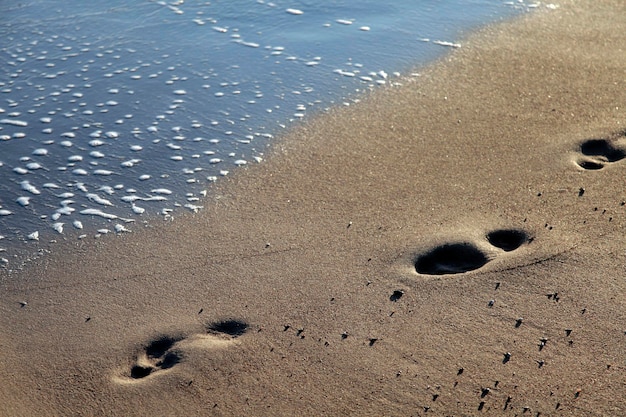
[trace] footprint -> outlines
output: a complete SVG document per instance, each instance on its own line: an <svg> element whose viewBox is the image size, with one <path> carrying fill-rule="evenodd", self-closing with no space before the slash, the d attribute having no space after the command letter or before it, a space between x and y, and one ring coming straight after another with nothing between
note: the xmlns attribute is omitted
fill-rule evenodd
<svg viewBox="0 0 626 417"><path fill-rule="evenodd" d="M230 320L226 320L213 323L207 326L207 332L218 335L226 335L234 338L238 337L242 335L246 332L248 328L248 324L242 321L229 319Z"/></svg>
<svg viewBox="0 0 626 417"><path fill-rule="evenodd" d="M133 379L139 379L144 378L153 373L160 370L169 369L179 363L182 358L182 354L175 349L175 345L183 338L175 338L163 336L148 344L143 352L138 355L137 362L130 370L130 377Z"/></svg>
<svg viewBox="0 0 626 417"><path fill-rule="evenodd" d="M248 330L249 324L239 320L230 319L207 324L206 333L194 334L187 336L161 336L151 341L146 345L142 347L136 356L135 364L128 371L122 372L122 377L115 378L120 382L126 382L140 380L172 368L181 362L184 358L184 350L192 348L212 349L229 346L237 338L243 335Z"/></svg>
<svg viewBox="0 0 626 417"><path fill-rule="evenodd" d="M608 164L620 161L626 157L626 145L623 140L626 136L626 132L621 132L606 139L590 139L581 143L579 150L581 155L576 161L577 165L586 170L599 170L603 168Z"/></svg>
<svg viewBox="0 0 626 417"><path fill-rule="evenodd" d="M433 275L440 275L457 274L472 271L480 268L490 262L494 257L478 247L479 246L471 242L455 242L437 246L417 256L414 263L416 272L420 274ZM500 229L488 233L485 238L492 246L506 252L510 252L531 241L527 233L523 231L515 229Z"/></svg>
<svg viewBox="0 0 626 417"><path fill-rule="evenodd" d="M418 256L415 262L415 269L419 274L437 275L456 274L471 271L479 268L485 265L489 260L485 253L469 242L445 244L434 248L427 252Z"/></svg>
<svg viewBox="0 0 626 417"><path fill-rule="evenodd" d="M527 233L523 231L515 229L503 229L490 232L485 236L490 244L507 252L513 251L518 248L523 244L530 241L530 239Z"/></svg>

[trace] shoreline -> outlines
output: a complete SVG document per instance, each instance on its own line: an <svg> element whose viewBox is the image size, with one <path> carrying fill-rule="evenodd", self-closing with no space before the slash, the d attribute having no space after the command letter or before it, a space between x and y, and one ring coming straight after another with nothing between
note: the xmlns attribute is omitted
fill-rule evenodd
<svg viewBox="0 0 626 417"><path fill-rule="evenodd" d="M275 14L274 23L291 33L290 25L297 25L311 36L310 43L313 48L313 38L325 33L310 53L321 66L290 53L308 50L306 38L296 37L289 42L289 53L282 47L251 48L257 43L245 43L240 37L249 30L272 36L271 19L253 29L247 19L232 21L232 40L218 66L208 68L188 52L178 56L176 43L166 41L154 50L137 51L120 49L115 56L116 61L130 64L141 55L146 62L138 61L136 67L125 66L109 74L104 67L92 72L84 68L78 84L71 83L61 93L85 95L95 98L101 94L108 109L100 109L113 119L118 118L103 139L86 145L106 146L107 152L93 151L97 161L90 154L83 164L78 159L87 155L64 155L63 148L71 149L72 140L63 141L60 149L54 147L53 139L40 141L42 146L31 156L17 154L31 152L23 146L38 142L36 136L26 141L9 141L12 136L19 138L26 134L18 125L30 125L29 131L41 123L47 124L43 134L50 135L52 131L70 129L50 114L38 121L36 114L50 104L38 97L37 109L24 110L17 102L28 101L27 96L40 94L29 90L35 87L18 76L24 70L35 76L48 76L40 64L50 67L54 65L45 61L46 50L32 63L27 57L39 55L37 38L61 30L58 24L51 24L43 33L27 35L21 42L31 44L24 50L19 49L18 29L10 25L3 28L9 39L7 47L14 59L22 52L28 54L9 64L17 71L2 92L12 98L10 117L22 119L0 121L1 138L8 148L0 161L0 170L6 177L6 184L0 186L0 193L4 195L0 216L3 239L0 235L0 267L20 264L13 255L32 255L40 249L35 243L75 238L87 234L93 236L98 229L107 228L112 217L121 216L120 223L141 222L145 215L159 213L163 216L180 205L195 211L195 202L203 198L207 183L226 175L241 164L253 164L262 156L257 150L264 150L267 140L275 133L285 131L292 122L334 105L351 104L351 96L396 79L403 72L419 63L425 63L448 52L455 39L477 26L529 11L532 7L522 3L500 4L493 0L477 3L461 11L445 11L447 24L430 26L429 8L425 5L414 7L403 0L378 12L373 4L356 10L351 21L336 22L332 17L332 9L312 9L305 16L295 17L273 4L257 3L250 12ZM159 100L151 95L161 89L141 88L147 82L149 86L167 68L171 71L171 53L179 57L173 61L187 62L187 70L180 69L166 85L180 81L190 90L162 88L157 94L172 97L172 108L152 119L145 111L121 114L116 100L107 100L104 96L120 94L119 88L109 88L111 83L121 82L126 71L133 72L131 79L145 79L137 83L138 91L128 90L138 103ZM189 34L209 50L219 51L225 28L215 27L215 31L207 31L202 26L212 20L190 19L191 14L203 15L205 6L197 4L176 5L171 10L155 3L147 7L154 13L149 20L175 13L179 17L163 20L162 34L173 29L176 24L188 24ZM253 77L266 92L274 91L271 98L258 89L253 100L241 100L245 93L236 88L232 94L216 91L210 92L211 84L199 83L200 74L204 78L227 72L222 66L237 65L237 60L250 70L237 71L243 79ZM145 21L135 21L131 8L113 7L101 12L112 19L110 29L122 33L127 25L143 32ZM195 136L192 144L181 146L168 143L165 153L158 148L170 129L186 129L212 137ZM189 127L169 125L181 116L179 110L191 117L198 106L203 107L205 128L194 122ZM90 28L99 25L96 15L82 14L76 36L90 37ZM98 135L102 134L86 120L82 127L72 126L68 136ZM37 15L35 8L27 6L6 12L7 18L24 19ZM94 53L86 44L78 54L59 51L61 60L68 60L68 70L72 72L74 58ZM74 193L72 204L81 210L59 207L58 194ZM236 17L236 10L231 7L210 7L217 15ZM41 14L41 18L54 20L63 14L62 10L52 9ZM66 112L63 108L72 105L56 97L58 109L47 111L60 114ZM345 24L356 20L374 25L373 32L360 27ZM73 181L84 182L90 190L106 194L109 198L95 196L81 185L73 186ZM145 36L159 38L152 25L145 27ZM309 26L324 16L330 21L319 27ZM119 166L115 159L124 155L130 159ZM83 100L80 107L104 105ZM44 176L45 169L29 169L39 166L55 168ZM147 63L162 52L164 60ZM212 87L229 90L224 81ZM195 76L189 72L195 61L198 66ZM85 153L78 139L75 152ZM130 131L131 124L145 126L144 133L137 127ZM66 122L70 122L74 112L68 109ZM185 141L184 135L177 134L172 140ZM49 190L42 193L28 184ZM207 106L193 103L214 103L219 106ZM95 110L83 109L84 117ZM340 41L344 35L354 43ZM117 230L107 229L109 234L123 229L119 226ZM221 112L233 107L228 116ZM155 189L166 194L152 195ZM395 21L393 26L385 26L388 21ZM221 115L241 120L222 119ZM240 127L229 128L233 121ZM108 136L118 136L126 139L120 140ZM149 139L152 144L142 149ZM38 196L27 200L28 194ZM90 232L84 226L94 226ZM246 48L239 49L241 41ZM103 83L92 81L108 79ZM307 68L297 68L302 63ZM17 209L27 203L27 208ZM24 100L17 98L24 93ZM385 48L381 42L389 42ZM7 114L1 107L0 113ZM41 91L44 85L36 87ZM115 152L116 158L109 158Z"/></svg>
<svg viewBox="0 0 626 417"><path fill-rule="evenodd" d="M609 1L564 2L559 9L531 14L481 29L448 56L419 70L420 76L367 95L358 104L334 109L294 128L275 142L265 164L246 168L217 185L202 212L113 239L57 244L53 253L10 275L0 270L4 295L0 300L5 319L0 327L5 355L0 372L7 384L0 394L8 414L192 415L206 412L217 415L361 414L384 415L524 412L575 415L626 413L620 387L625 383L623 353L626 283L623 279L626 196L622 183L626 160L626 74L623 67L625 4ZM415 264L422 264L426 273L416 273Z"/></svg>

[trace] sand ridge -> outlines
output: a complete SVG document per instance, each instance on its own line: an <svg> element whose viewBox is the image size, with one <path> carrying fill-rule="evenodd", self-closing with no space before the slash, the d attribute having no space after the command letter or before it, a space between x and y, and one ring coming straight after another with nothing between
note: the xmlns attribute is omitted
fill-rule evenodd
<svg viewBox="0 0 626 417"><path fill-rule="evenodd" d="M292 130L276 147L267 164L250 168L213 188L214 196L203 212L114 239L74 243L12 275L3 275L1 342L5 352L0 375L15 384L0 389L6 415L618 415L626 413L624 398L625 248L624 136L626 91L624 2L607 0L562 2L561 7L482 30L449 56L395 87L373 93L354 106L334 109Z"/></svg>

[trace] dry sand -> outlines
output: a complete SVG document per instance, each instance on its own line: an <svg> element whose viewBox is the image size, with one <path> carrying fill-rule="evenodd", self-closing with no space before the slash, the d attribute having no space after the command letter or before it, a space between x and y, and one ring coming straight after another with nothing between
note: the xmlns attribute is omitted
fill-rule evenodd
<svg viewBox="0 0 626 417"><path fill-rule="evenodd" d="M13 273L3 272L0 302L0 414L8 416L71 415L377 415L626 415L626 238L626 188L626 2L619 0L563 1L559 10L545 9L516 21L487 28L463 41L463 47L400 86L378 91L353 106L335 109L295 129L277 143L268 162L249 168L214 188L202 214L179 216L172 223L113 238L57 244L55 252Z"/></svg>

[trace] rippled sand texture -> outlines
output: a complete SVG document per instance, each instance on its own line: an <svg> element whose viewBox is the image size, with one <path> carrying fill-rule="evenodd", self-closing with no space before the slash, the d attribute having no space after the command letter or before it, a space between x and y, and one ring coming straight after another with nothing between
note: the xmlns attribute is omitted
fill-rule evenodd
<svg viewBox="0 0 626 417"><path fill-rule="evenodd" d="M463 42L450 56L400 86L378 90L354 106L338 108L294 130L278 144L266 165L250 166L215 187L216 197L202 202L207 209L159 227L139 230L111 239L62 244L50 255L11 275L2 271L0 342L2 348L0 406L5 415L490 415L626 415L624 357L626 350L625 214L626 44L626 4L620 0L564 2L512 23L493 26Z"/></svg>

